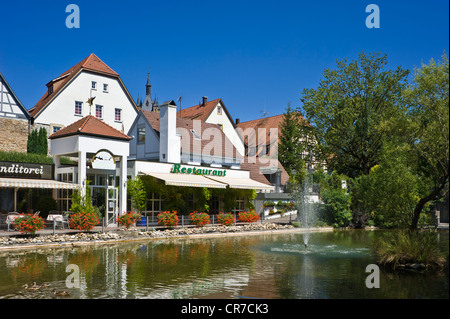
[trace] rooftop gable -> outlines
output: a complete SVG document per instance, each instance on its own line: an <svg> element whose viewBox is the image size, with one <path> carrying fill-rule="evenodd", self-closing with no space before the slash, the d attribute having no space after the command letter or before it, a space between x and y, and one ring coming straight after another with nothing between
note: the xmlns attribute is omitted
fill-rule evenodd
<svg viewBox="0 0 450 319"><path fill-rule="evenodd" d="M278 137L282 136L281 135L281 125L283 121L284 114L279 114L281 115L277 115L244 122L241 122L236 125L238 129L239 127L243 131L250 128L254 130L255 135L255 141L258 145L259 139L267 145L270 144L270 128L278 128ZM258 136L258 129L266 129L265 136ZM247 146L249 138L253 138L253 133L249 136L244 136L244 142ZM306 125L310 126L304 118L300 116L300 124Z"/></svg>
<svg viewBox="0 0 450 319"><path fill-rule="evenodd" d="M29 119L30 115L27 109L25 108L12 89L1 72L0 73L0 112L5 113L15 113L14 110L15 106L17 106L23 114L26 119ZM7 107L10 110L6 110ZM21 116L16 116L19 117Z"/></svg>
<svg viewBox="0 0 450 319"><path fill-rule="evenodd" d="M64 88L67 85L83 70L111 77L117 78L121 84L135 109L138 110L134 102L126 88L123 84L118 73L113 70L92 52L90 55L63 73L46 84L48 88L52 87L54 90L45 92L44 94L34 107L29 110L29 114L34 118L40 114L40 113Z"/></svg>
<svg viewBox="0 0 450 319"><path fill-rule="evenodd" d="M243 157L234 146L232 143L219 127L218 125L214 124L207 123L201 122L201 132L195 132L201 137L203 137L205 130L212 128L217 129L217 132L220 132L221 140L221 145L216 143L212 138L208 139L201 139L201 149L203 150L205 146L214 147L212 146L222 147L222 154L226 156L226 146L227 144L232 147L232 154L233 158L241 159ZM141 112L151 126L156 132L158 136L160 132L160 114L155 112L148 111L142 110ZM193 119L183 118L177 117L176 128L184 128L189 131L195 129L194 125L194 121L199 119ZM183 135L181 138L181 147L185 146L186 148L188 145L190 150L193 151L194 143L194 139L193 134L190 134L189 141L183 139ZM185 144L189 142L189 145Z"/></svg>
<svg viewBox="0 0 450 319"><path fill-rule="evenodd" d="M228 117L233 126L235 126L235 122L230 115L221 98L219 98L214 100L208 101L203 105L201 102L197 105L181 110L177 112L177 116L179 116L183 118L200 120L204 123L215 108L219 103L221 104L223 109Z"/></svg>

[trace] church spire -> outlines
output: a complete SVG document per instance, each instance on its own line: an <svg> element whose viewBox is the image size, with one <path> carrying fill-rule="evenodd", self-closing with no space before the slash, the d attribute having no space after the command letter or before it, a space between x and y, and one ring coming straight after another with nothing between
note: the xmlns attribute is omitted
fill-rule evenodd
<svg viewBox="0 0 450 319"><path fill-rule="evenodd" d="M148 76L146 86L146 96L150 96L151 94L151 87L149 75L149 71L148 74Z"/></svg>

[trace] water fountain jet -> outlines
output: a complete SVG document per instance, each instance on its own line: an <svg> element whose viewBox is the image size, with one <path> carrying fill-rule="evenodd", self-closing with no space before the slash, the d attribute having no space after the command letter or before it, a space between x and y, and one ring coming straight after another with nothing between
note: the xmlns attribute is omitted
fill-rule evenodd
<svg viewBox="0 0 450 319"><path fill-rule="evenodd" d="M297 208L297 220L304 231L302 234L303 241L305 246L305 250L307 249L311 232L311 230L315 223L316 215L316 207L312 199L312 189L311 174L307 174L307 175L302 184L294 188L293 195Z"/></svg>

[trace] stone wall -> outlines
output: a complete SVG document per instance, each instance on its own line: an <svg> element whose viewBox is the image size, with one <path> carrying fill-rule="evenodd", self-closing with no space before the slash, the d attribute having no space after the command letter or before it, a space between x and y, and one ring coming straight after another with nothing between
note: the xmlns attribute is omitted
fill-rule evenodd
<svg viewBox="0 0 450 319"><path fill-rule="evenodd" d="M22 119L8 118L0 117L0 151L6 151L27 152L28 125L28 121Z"/></svg>

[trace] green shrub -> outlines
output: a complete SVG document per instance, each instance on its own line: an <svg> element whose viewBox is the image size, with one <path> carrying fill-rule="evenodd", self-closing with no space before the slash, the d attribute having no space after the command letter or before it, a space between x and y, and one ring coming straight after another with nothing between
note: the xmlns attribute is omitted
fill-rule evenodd
<svg viewBox="0 0 450 319"><path fill-rule="evenodd" d="M48 213L52 210L57 210L58 206L56 200L49 196L42 196L41 198L40 196L35 206L36 211L40 211L40 216L47 217Z"/></svg>
<svg viewBox="0 0 450 319"><path fill-rule="evenodd" d="M321 198L324 203L321 207L321 213L328 222L335 227L344 227L348 226L352 218L352 214L350 208L351 197L344 189L336 188L331 188L324 190L321 194Z"/></svg>
<svg viewBox="0 0 450 319"><path fill-rule="evenodd" d="M92 201L90 195L90 190L88 187L86 190L86 194L85 196L81 196L81 194L78 189L74 191L72 197L72 202L70 210L74 213L83 213L81 212L96 214L99 218L101 215L98 209L98 208L92 205Z"/></svg>
<svg viewBox="0 0 450 319"><path fill-rule="evenodd" d="M412 263L421 263L427 266L436 267L442 267L445 263L445 259L439 249L436 233L432 231L418 231L402 230L400 231L392 231L374 240L373 248L378 259L379 265L395 268L401 265Z"/></svg>
<svg viewBox="0 0 450 319"><path fill-rule="evenodd" d="M27 151L28 153L37 154L47 155L48 151L48 147L47 130L43 127L42 126L39 130L35 129L33 129L30 133L28 137L27 144Z"/></svg>
<svg viewBox="0 0 450 319"><path fill-rule="evenodd" d="M40 164L50 164L54 163L52 157L46 155L40 154L34 154L18 152L10 152L0 151L0 161L9 162L33 163Z"/></svg>

